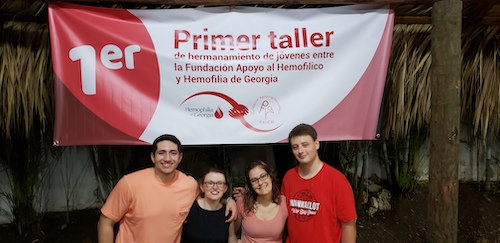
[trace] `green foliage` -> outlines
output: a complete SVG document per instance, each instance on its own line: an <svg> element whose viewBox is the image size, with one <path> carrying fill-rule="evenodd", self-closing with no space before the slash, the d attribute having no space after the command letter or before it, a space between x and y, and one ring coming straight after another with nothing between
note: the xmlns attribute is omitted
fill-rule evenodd
<svg viewBox="0 0 500 243"><path fill-rule="evenodd" d="M47 192L46 183L49 177L45 176L50 171L51 167L48 161L50 155L57 157L61 153L60 149L51 146L50 136L44 136L39 130L36 132L32 132L29 137L19 134L8 139L4 137L0 138L0 143L4 149L0 154L0 160L1 166L7 174L10 185L10 190L0 191L0 195L9 205L19 234L30 232L34 232L40 230L38 226L43 214L45 202L40 199L45 197L42 195Z"/></svg>
<svg viewBox="0 0 500 243"><path fill-rule="evenodd" d="M346 141L340 145L340 160L341 170L346 176L350 183L351 184L358 208L362 201L362 193L364 189L364 175L366 168L366 158L367 160L366 153L370 142L362 141ZM361 176L358 177L358 170L360 161L362 163L361 170ZM359 158L361 154L362 159Z"/></svg>
<svg viewBox="0 0 500 243"><path fill-rule="evenodd" d="M63 163L63 167L59 170L63 184L62 187L63 187L66 203L66 223L71 223L70 218L70 212L72 209L72 203L71 205L73 199L78 193L77 187L78 183L82 177L83 173L87 171L87 166L91 165L88 162L85 167L78 172L78 175L74 175L75 168L74 167L75 163L67 161L60 161Z"/></svg>
<svg viewBox="0 0 500 243"><path fill-rule="evenodd" d="M134 171L138 169L147 167L152 165L149 155L150 150L149 146L104 146L88 146L91 156L91 160L96 179L100 185L99 189L100 195L97 195L104 201L113 188L123 175Z"/></svg>
<svg viewBox="0 0 500 243"><path fill-rule="evenodd" d="M341 167L340 170L345 174L352 186L354 190L356 190L357 180L357 175L358 159L358 155L361 151L360 142L352 141L344 141L340 146L340 163Z"/></svg>
<svg viewBox="0 0 500 243"><path fill-rule="evenodd" d="M428 127L424 125L419 128L415 126L410 129L410 133L401 141L393 141L387 145L388 160L391 176L393 176L394 180L397 184L395 189L404 194L413 192L417 184L417 181L415 177L417 170L417 165L422 146L429 137L429 132Z"/></svg>
<svg viewBox="0 0 500 243"><path fill-rule="evenodd" d="M414 176L409 174L404 174L406 175L401 175L398 179L398 184L400 191L400 192L404 194L413 192L417 185L417 181L415 180Z"/></svg>

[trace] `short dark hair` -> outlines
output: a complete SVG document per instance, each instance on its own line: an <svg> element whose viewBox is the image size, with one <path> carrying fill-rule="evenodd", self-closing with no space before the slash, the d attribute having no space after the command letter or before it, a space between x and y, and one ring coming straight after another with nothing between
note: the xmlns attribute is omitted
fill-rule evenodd
<svg viewBox="0 0 500 243"><path fill-rule="evenodd" d="M219 173L223 175L226 184L229 184L228 179L228 177L225 171L221 169L213 167L205 171L205 172L200 179L200 183L203 183L205 179L205 178L208 174L212 172L215 173Z"/></svg>
<svg viewBox="0 0 500 243"><path fill-rule="evenodd" d="M157 148L157 144L162 141L170 141L178 146L178 151L181 152L182 152L182 146L180 141L176 136L169 134L163 134L155 139L152 145L151 150L152 148L151 152L154 154L156 152Z"/></svg>
<svg viewBox="0 0 500 243"><path fill-rule="evenodd" d="M293 137L299 136L308 135L312 137L313 141L316 141L317 139L317 133L315 129L315 128L308 124L302 123L293 128L289 134L288 138L289 142L290 142Z"/></svg>

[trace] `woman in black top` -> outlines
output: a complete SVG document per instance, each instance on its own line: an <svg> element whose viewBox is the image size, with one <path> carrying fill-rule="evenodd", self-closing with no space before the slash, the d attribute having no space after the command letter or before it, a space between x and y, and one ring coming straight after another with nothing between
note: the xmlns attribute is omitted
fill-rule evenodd
<svg viewBox="0 0 500 243"><path fill-rule="evenodd" d="M233 223L226 223L225 221L228 217L225 216L225 205L220 202L228 188L224 171L212 168L202 177L200 187L203 197L197 199L194 203L186 219L183 230L181 243L237 243L237 239L234 228Z"/></svg>

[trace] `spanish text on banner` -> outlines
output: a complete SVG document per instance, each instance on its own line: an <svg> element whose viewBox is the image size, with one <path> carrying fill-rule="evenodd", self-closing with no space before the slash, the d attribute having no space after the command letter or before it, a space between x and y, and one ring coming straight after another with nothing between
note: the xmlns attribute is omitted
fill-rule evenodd
<svg viewBox="0 0 500 243"><path fill-rule="evenodd" d="M49 18L53 63L55 76L56 112L54 140L55 145L120 144L149 144L159 135L166 133L175 134L186 145L231 144L255 144L285 142L290 130L299 123L311 123L318 131L320 140L375 140L380 108L387 71L392 37L394 14L387 6L373 5L356 5L336 7L303 9L284 9L249 7L217 7L152 10L130 10L92 7L66 3L52 3L49 7Z"/></svg>

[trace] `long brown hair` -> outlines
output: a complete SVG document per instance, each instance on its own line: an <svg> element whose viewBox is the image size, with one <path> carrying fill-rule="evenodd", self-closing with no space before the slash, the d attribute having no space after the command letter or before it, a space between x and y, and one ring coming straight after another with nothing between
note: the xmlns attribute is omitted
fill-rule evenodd
<svg viewBox="0 0 500 243"><path fill-rule="evenodd" d="M278 185L278 180L276 174L267 164L260 160L251 162L246 168L245 171L245 176L246 180L245 184L244 203L244 211L246 214L250 214L254 212L255 208L255 203L257 199L257 193L253 189L252 185L250 181L249 174L250 170L255 169L253 168L259 167L266 171L271 179L272 183L272 201L279 205L281 201L280 192Z"/></svg>

